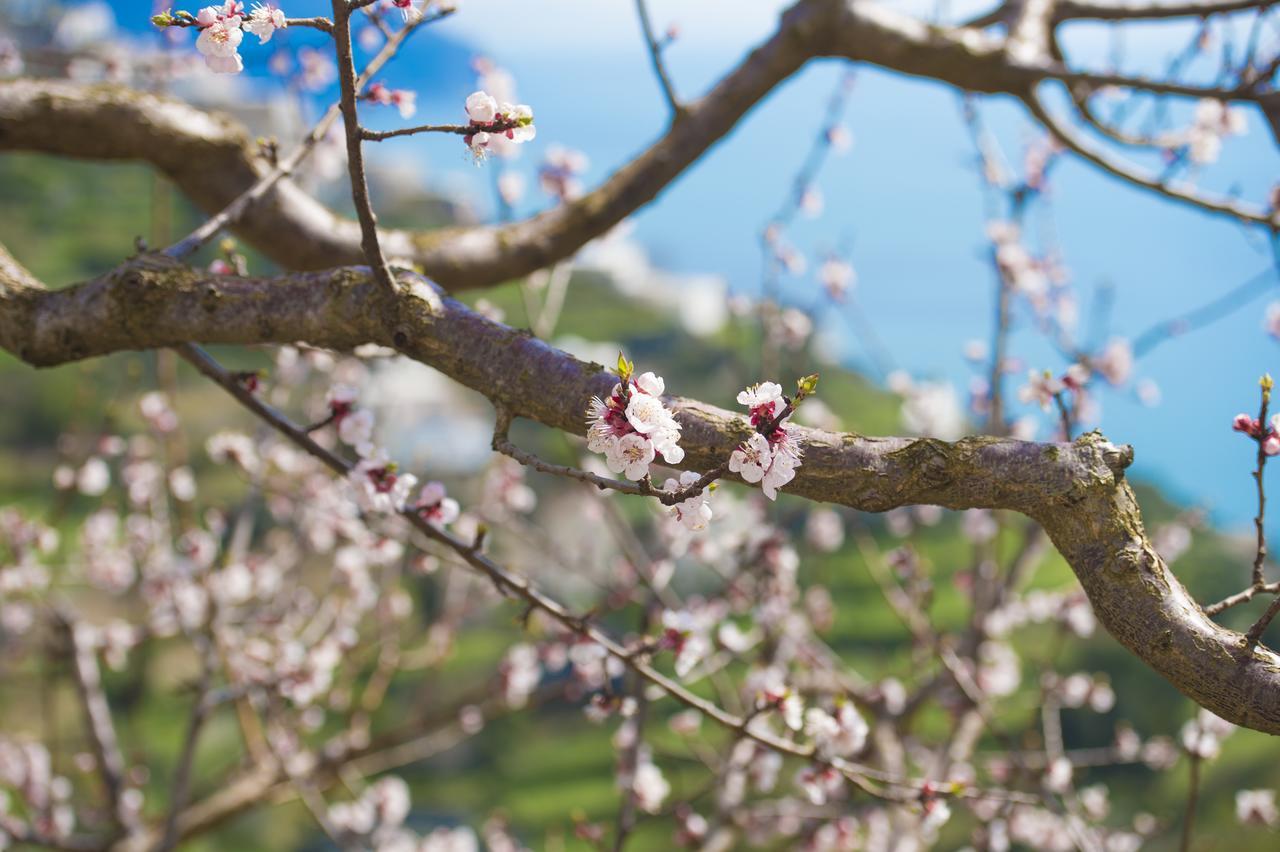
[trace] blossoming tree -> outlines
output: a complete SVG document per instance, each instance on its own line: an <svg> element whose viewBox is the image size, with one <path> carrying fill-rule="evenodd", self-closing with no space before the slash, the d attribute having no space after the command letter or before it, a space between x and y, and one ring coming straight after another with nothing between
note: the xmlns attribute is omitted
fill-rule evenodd
<svg viewBox="0 0 1280 852"><path fill-rule="evenodd" d="M868 0L801 0L781 14L776 31L700 98L680 99L663 57L678 30L659 35L639 0L640 28L670 114L664 134L595 189L583 189L583 155L553 147L537 177L554 206L524 221L418 230L379 227L364 163L367 146L390 138L447 133L484 169L535 138L535 113L494 65L447 122L372 131L361 116L388 105L406 122L417 113L416 92L388 87L378 75L418 30L453 14L485 15L484 8L414 0L337 0L313 18L262 3L159 11L151 21L162 34L195 31L187 65L135 62L150 85L187 73L238 75L245 53L302 28L325 40L300 58L302 84L336 74L341 96L305 136L284 142L253 140L239 124L155 91L40 73L20 44L0 46L0 150L151 164L209 217L167 248L139 244L133 257L77 285L51 290L19 262L24 247L0 248L0 348L36 368L139 349L182 359L258 425L208 436L203 455L239 485L235 497L206 499L183 449L175 383L138 398L139 434L103 427L87 445L70 442L52 476L62 502L47 514L0 509L0 628L7 665L44 665L76 693L82 747L4 730L0 743L0 849L10 842L67 849L171 849L273 800L294 797L341 848L478 849L472 826L416 826L408 785L394 774L529 706L568 701L612 732L618 807L610 821L565 813L577 839L590 847L708 848L908 849L926 845L1128 850L1164 833L1193 843L1200 774L1236 726L1280 736L1280 656L1267 645L1280 591L1266 560L1264 466L1280 450L1268 376L1262 379L1259 414L1239 414L1232 427L1256 444L1257 543L1242 589L1217 602L1195 601L1167 565L1186 545L1187 523L1148 533L1126 474L1135 449L1082 429L1099 386L1128 383L1134 361L1175 329L1087 348L1060 321L1064 298L1056 260L1031 246L1021 220L1068 154L1155 195L1234 219L1272 240L1280 224L1274 190L1216 196L1188 179L1244 129L1241 109L1255 109L1280 138L1276 12L1265 0L1196 0L1174 3L1021 0L966 19L914 17ZM849 87L839 86L794 194L764 229L758 372L704 402L674 395L699 367L588 363L550 345L575 255L656 197L786 78L823 56L1018 100L1043 131L1016 178L1005 172L971 102L966 110L985 187L1009 207L989 228L997 317L991 345L969 353L982 373L965 416L948 388L894 376L909 436L872 438L831 428L818 374L781 375L783 361L805 364L806 319L780 293L781 273L804 262L786 238L797 213L821 209L816 170L850 141L838 118ZM365 388L377 364L393 357L428 366L490 403L493 456L479 480L455 489L393 454ZM1018 715L1020 635L1050 625L1057 641L1091 634L1096 624L1200 708L1172 740L1117 723L1106 746L1079 748L1064 733L1064 710L1109 714L1123 685L1045 659L1030 723ZM1077 21L1119 23L1200 20L1190 53L1204 52L1210 32L1243 32L1213 85L1186 81L1178 61L1156 77L1082 68L1064 52L1060 32ZM824 639L842 602L800 572L801 557L847 552L869 574L908 636L900 671L846 658ZM185 729L171 765L151 767L122 724L127 702L103 685L147 654L181 648ZM445 702L427 688L409 718L388 718L389 696L446 665L466 629L496 610L520 623L478 691ZM1009 316L1024 301L1066 358L1064 370L1032 369L1018 396L1053 414L1056 440L1032 442L1007 408ZM1191 781L1184 811L1110 820L1106 786L1082 781L1096 767L1135 764L1166 771L1183 758ZM939 523L944 509L962 511L964 618L950 623L935 611L929 560L913 539ZM295 179L338 127L356 220L332 212ZM609 547L605 553L535 516L534 483L563 497ZM530 328L515 328L462 295L522 279ZM1240 789L1234 805L1241 824L1277 825L1274 790ZM230 370L203 347L273 346L269 369ZM1077 578L1069 588L1027 590L1050 543ZM849 299L854 269L838 251L817 268L827 299ZM496 816L478 827L488 849L540 843ZM568 449L528 451L511 434L533 423L569 437ZM210 263L195 258L233 233L279 269L256 277L231 240ZM561 574L581 569L603 580L596 600L570 605ZM233 761L200 749L217 723L235 728ZM1149 174L1117 152L1158 151L1167 168ZM694 768L672 784L672 737ZM352 45L368 32L379 47L360 69ZM508 206L523 188L505 172L495 185ZM1256 608L1242 632L1214 619ZM143 792L153 771L167 779L163 795ZM1165 102L1194 104L1184 126ZM1138 127L1131 114L1147 103L1155 116ZM68 504L93 503L72 524Z"/></svg>

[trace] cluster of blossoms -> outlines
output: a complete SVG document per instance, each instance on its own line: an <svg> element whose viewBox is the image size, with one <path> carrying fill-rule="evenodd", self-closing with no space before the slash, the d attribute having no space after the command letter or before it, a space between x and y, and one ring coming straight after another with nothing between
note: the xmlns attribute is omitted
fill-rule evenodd
<svg viewBox="0 0 1280 852"><path fill-rule="evenodd" d="M1203 760L1212 760L1219 756L1221 749L1221 741L1236 731L1236 726L1222 719L1211 712L1202 708L1193 719L1186 722L1180 730L1181 745L1188 754Z"/></svg>
<svg viewBox="0 0 1280 852"><path fill-rule="evenodd" d="M852 265L846 260L837 255L830 255L821 265L818 270L817 275L819 282L832 300L837 301L843 301L848 291L856 284L857 278L856 273Z"/></svg>
<svg viewBox="0 0 1280 852"><path fill-rule="evenodd" d="M370 410L356 408L357 390L349 384L338 384L331 388L326 398L329 413L326 422L334 424L340 440L355 449L361 459L347 477L356 490L358 502L365 510L388 513L403 511L409 504L409 498L418 480L411 474L400 473L385 451L375 447L372 441L374 418ZM423 519L436 526L443 527L459 519L460 509L457 501L447 496L445 486L439 482L429 482L423 487L419 497L411 506Z"/></svg>
<svg viewBox="0 0 1280 852"><path fill-rule="evenodd" d="M1187 130L1186 141L1187 153L1193 163L1200 165L1207 165L1217 161L1221 151L1223 138L1243 134L1247 131L1247 120L1243 109L1225 104L1216 99L1202 99L1197 105L1191 127Z"/></svg>
<svg viewBox="0 0 1280 852"><path fill-rule="evenodd" d="M674 666L677 677L686 678L697 664L711 652L711 645L708 633L714 626L714 621L719 614L712 607L699 610L692 609L675 611L671 610L664 611L662 618L663 632L658 643L658 647L673 651L676 656Z"/></svg>
<svg viewBox="0 0 1280 852"><path fill-rule="evenodd" d="M1078 364L1074 364L1060 377L1055 377L1050 370L1029 370L1027 384L1021 387L1017 393L1021 402L1038 404L1043 410L1048 411L1054 403L1055 399L1066 390L1080 390L1088 380L1088 370Z"/></svg>
<svg viewBox="0 0 1280 852"><path fill-rule="evenodd" d="M281 9L270 5L256 4L247 16L243 2L229 0L220 6L203 7L195 17L188 12L164 13L154 16L151 21L158 27L194 26L199 29L196 47L211 70L217 73L238 73L243 70L243 61L238 51L245 32L258 36L261 44L268 43L276 30L287 27L287 18Z"/></svg>
<svg viewBox="0 0 1280 852"><path fill-rule="evenodd" d="M1034 303L1044 301L1050 286L1050 269L1046 259L1035 257L1025 245L1022 232L1017 224L1005 221L992 221L987 226L987 235L994 249L996 263L1002 278L1016 291L1024 295Z"/></svg>
<svg viewBox="0 0 1280 852"><path fill-rule="evenodd" d="M1260 442L1264 453L1268 456L1280 455L1280 415L1276 415L1271 418L1269 425L1264 428L1264 424L1257 418L1244 413L1238 413L1233 420L1232 430L1243 433Z"/></svg>
<svg viewBox="0 0 1280 852"><path fill-rule="evenodd" d="M416 112L416 94L413 90L399 89L392 89L380 82L375 82L369 86L362 98L374 104L396 107L402 118L407 119L412 117Z"/></svg>
<svg viewBox="0 0 1280 852"><path fill-rule="evenodd" d="M737 395L737 402L749 408L751 424L757 431L730 455L729 470L738 474L748 483L761 483L762 491L769 500L776 500L777 490L792 480L801 463L802 451L786 429L793 404L784 397L781 386L773 382L765 382L749 387Z"/></svg>
<svg viewBox="0 0 1280 852"><path fill-rule="evenodd" d="M911 434L948 440L956 440L965 434L968 426L959 398L954 388L949 382L937 381L915 381L905 371L895 371L888 376L888 388L903 397L901 413L902 424Z"/></svg>
<svg viewBox="0 0 1280 852"><path fill-rule="evenodd" d="M1038 405L1045 411L1049 411L1061 394L1070 394L1074 419L1079 422L1096 419L1101 413L1096 396L1089 392L1090 383L1097 377L1113 387L1124 386L1133 376L1135 356L1131 343L1125 338L1113 338L1095 354L1083 355L1058 376L1049 370L1029 370L1027 382L1017 391L1021 402ZM1147 405L1155 405L1159 398L1159 388L1154 382L1144 379L1135 383L1133 390L1139 401ZM975 412L982 414L989 413L989 388L983 379L972 387Z"/></svg>
<svg viewBox="0 0 1280 852"><path fill-rule="evenodd" d="M713 512L703 490L703 492L690 497L671 507L671 514L680 525L691 531L699 531L704 530L713 516ZM701 478L695 471L683 471L678 479L668 478L663 485L663 490L670 492L677 492L692 486Z"/></svg>
<svg viewBox="0 0 1280 852"><path fill-rule="evenodd" d="M580 177L588 168L589 162L585 154L580 151L568 149L554 144L546 152L544 160L539 170L539 184L544 192L562 202L574 200L582 195L583 189Z"/></svg>
<svg viewBox="0 0 1280 852"><path fill-rule="evenodd" d="M532 109L528 105L500 102L486 91L477 91L467 97L465 107L472 132L463 137L476 159L483 158L492 143L500 138L516 144L533 140L536 135Z"/></svg>
<svg viewBox="0 0 1280 852"><path fill-rule="evenodd" d="M650 465L659 453L668 464L677 464L684 459L684 450L678 445L681 427L660 399L665 389L665 381L650 371L634 377L632 365L620 356L618 372L621 381L615 385L608 399L593 398L588 408L588 450L604 454L608 468L632 481L639 481L648 475Z"/></svg>
<svg viewBox="0 0 1280 852"><path fill-rule="evenodd" d="M1241 790L1236 793L1236 814L1238 821L1244 824L1249 824L1273 827L1280 824L1280 809L1277 808L1275 791L1266 789Z"/></svg>
<svg viewBox="0 0 1280 852"><path fill-rule="evenodd" d="M805 711L804 733L813 740L816 753L825 758L838 757L851 757L862 751L865 746L870 730L868 725L851 702L838 701L833 714L814 706Z"/></svg>
<svg viewBox="0 0 1280 852"><path fill-rule="evenodd" d="M418 21L423 17L423 13L416 0L388 0L389 4L400 11L406 23L412 23Z"/></svg>
<svg viewBox="0 0 1280 852"><path fill-rule="evenodd" d="M397 465L389 460L385 451L378 450L368 457L361 459L348 475L361 507L368 511L384 513L395 513L404 509L417 482L415 475L400 472Z"/></svg>

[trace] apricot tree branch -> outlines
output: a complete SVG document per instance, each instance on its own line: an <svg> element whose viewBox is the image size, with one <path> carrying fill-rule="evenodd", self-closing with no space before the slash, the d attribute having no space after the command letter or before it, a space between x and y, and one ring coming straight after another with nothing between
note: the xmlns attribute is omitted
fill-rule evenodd
<svg viewBox="0 0 1280 852"><path fill-rule="evenodd" d="M340 105L344 125L349 175L352 189L352 196L361 230L361 246L364 257L379 281L389 289L394 287L392 274L379 241L376 216L372 207L364 164L362 129L359 123L357 77L354 64L350 17L352 10L347 0L332 0L338 75L341 94Z"/></svg>
<svg viewBox="0 0 1280 852"><path fill-rule="evenodd" d="M188 236L166 249L166 254L181 260L195 252L225 228L235 226L283 179L293 174L324 137L341 113L341 101L331 106L297 147L227 205L199 226ZM378 71L397 54L406 40L424 20L411 23L390 36L375 56L369 61L355 83L355 90L358 95Z"/></svg>
<svg viewBox="0 0 1280 852"><path fill-rule="evenodd" d="M1197 191L1192 187L1175 184L1145 173L1137 167L1119 160L1093 145L1073 127L1053 116L1036 92L1030 92L1023 97L1023 102L1034 117L1060 142L1078 156L1107 172L1132 184L1155 192L1168 198L1214 212L1230 215L1243 222L1280 228L1280 211L1267 211L1230 198L1214 197Z"/></svg>
<svg viewBox="0 0 1280 852"><path fill-rule="evenodd" d="M772 733L769 729L751 725L753 716L739 717L688 690L647 663L647 654L629 649L536 587L526 578L498 564L483 553L479 542L467 542L430 522L410 506L398 514L422 535L449 549L464 562L489 579L498 590L512 596L541 611L568 630L594 642L638 675L672 698L718 724L775 751L832 768L868 794L890 801L915 801L926 782L905 778L898 778L842 758L823 756L811 745L804 745ZM315 442L307 433L258 398L198 347L187 345L178 351L200 372L224 388L249 409L340 476L348 475L354 466ZM1036 798L1002 790L967 789L957 794L969 798L989 798L1035 804Z"/></svg>
<svg viewBox="0 0 1280 852"><path fill-rule="evenodd" d="M394 295L377 286L366 268L346 268L261 279L211 275L162 257L143 256L98 279L55 292L34 288L8 264L0 263L0 347L31 364L46 366L122 350L179 346L189 342L252 344L301 342L344 351L369 342L389 346L482 393L514 415L580 436L586 431L583 413L591 397L608 395L617 379L599 365L584 363L536 338L485 318L453 299L443 298L421 276L400 270ZM1102 624L1129 649L1196 702L1236 724L1280 735L1280 655L1261 645L1246 649L1243 635L1211 622L1155 551L1143 527L1140 511L1123 474L1133 454L1092 431L1071 443L1039 443L977 436L954 442L906 438L872 438L794 426L789 429L806 454L788 493L874 512L915 504L1016 510L1038 522L1073 569ZM743 439L740 416L694 400L667 399L681 426L685 469L707 470L721 463Z"/></svg>
<svg viewBox="0 0 1280 852"><path fill-rule="evenodd" d="M1270 104L1271 94L1250 88L1225 89L1074 70L1053 61L1027 61L1010 55L1007 38L965 27L935 27L910 16L864 0L800 0L782 15L777 30L701 98L685 104L683 116L649 147L593 191L572 202L514 224L419 231L381 228L375 235L385 257L410 260L448 291L483 287L520 277L569 257L649 202L726 134L769 92L815 57L840 57L969 91L1027 96L1040 81L1055 80L1088 90L1113 85L1151 93ZM22 79L0 83L0 150L24 150L84 158L147 160L157 167L199 206L212 213L223 209L273 168L239 124L174 100L114 86ZM237 234L286 268L317 269L363 261L368 227L338 216L289 180L280 180L238 221ZM1171 197L1257 224L1273 224L1275 218L1232 202L1222 202L1136 180ZM1126 180L1134 177L1105 156L1086 158Z"/></svg>

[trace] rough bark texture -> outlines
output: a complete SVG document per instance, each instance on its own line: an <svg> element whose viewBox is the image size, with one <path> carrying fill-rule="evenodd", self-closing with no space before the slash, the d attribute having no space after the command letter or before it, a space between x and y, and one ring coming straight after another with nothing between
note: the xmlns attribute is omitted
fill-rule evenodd
<svg viewBox="0 0 1280 852"><path fill-rule="evenodd" d="M387 293L362 266L260 279L214 276L157 256L138 257L104 277L61 291L42 290L10 259L0 252L0 346L35 366L47 366L126 349L149 349L189 342L242 344L304 342L344 350L369 341L390 346L480 392L516 415L581 436L585 430L584 410L591 396L607 394L615 379L598 364L586 364L525 333L485 319L453 299L436 300L429 281L413 273L399 272L398 293ZM1228 721L1280 735L1280 656L1263 646L1246 653L1243 636L1211 622L1155 552L1144 532L1137 503L1123 475L1133 453L1093 432L1069 444L1047 444L978 436L951 443L929 439L875 438L796 427L806 460L786 492L875 513L912 504L935 504L954 509L989 508L1019 511L1041 524L1076 573L1105 629L1188 696ZM744 417L700 402L676 398L669 400L682 425L687 469L718 466L750 430Z"/></svg>

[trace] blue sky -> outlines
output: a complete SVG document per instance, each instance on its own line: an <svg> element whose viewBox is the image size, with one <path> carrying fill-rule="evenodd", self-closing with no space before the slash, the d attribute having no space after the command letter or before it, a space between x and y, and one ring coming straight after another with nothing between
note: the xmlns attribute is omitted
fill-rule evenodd
<svg viewBox="0 0 1280 852"><path fill-rule="evenodd" d="M948 378L965 388L970 372L960 353L966 340L989 337L993 276L984 255L983 206L954 90L862 67L846 123L857 137L852 153L831 160L819 179L826 203L823 215L792 230L793 240L810 254L852 238L858 302L899 364L918 376ZM516 166L531 176L547 145L558 143L584 150L592 160L587 185L596 183L661 133L666 111L639 36L631 0L463 0L461 13L426 32L384 75L388 84L418 91L420 121L456 121L475 80L464 57L485 53L515 74L521 100L534 106L539 134ZM1104 283L1114 287L1113 333L1133 335L1162 319L1201 305L1271 267L1265 240L1231 222L1159 199L1068 157L1053 174L1054 227L1083 304ZM1102 426L1111 439L1136 446L1136 475L1156 480L1182 501L1210 508L1218 521L1241 529L1252 512L1251 444L1228 430L1234 413L1256 408L1256 379L1265 369L1280 374L1277 343L1262 332L1263 307L1280 293L1280 284L1212 327L1164 345L1138 364L1137 375L1157 381L1164 397L1156 408L1141 407L1127 392L1104 393ZM728 137L636 217L637 235L659 265L683 272L720 274L737 291L752 293L760 280L759 229L782 199L819 123L825 103L845 64L821 60L782 85ZM687 97L699 94L771 30L779 3L692 4L651 1L657 27L678 20L683 35L667 54L677 90ZM1248 135L1228 141L1223 159L1202 180L1220 190L1239 185L1247 197L1260 200L1280 175L1280 159L1259 116L1250 114ZM410 158L433 185L465 186L487 199L490 174L469 164L457 140L416 137L386 147L379 155ZM1184 42L1186 26L1128 28L1125 70L1152 71ZM988 97L981 108L1015 163L1032 129L1018 104ZM1014 352L1033 366L1060 369L1066 365L1023 322L1014 336ZM1082 24L1070 34L1072 55L1091 60L1105 56L1110 44L1100 27ZM131 29L141 29L150 3L113 3L117 16ZM291 15L323 14L327 2L285 2ZM807 303L812 277L791 283L789 292ZM287 33L293 45L319 40L318 33ZM265 55L246 42L244 53L251 64ZM824 320L842 328L838 307Z"/></svg>

